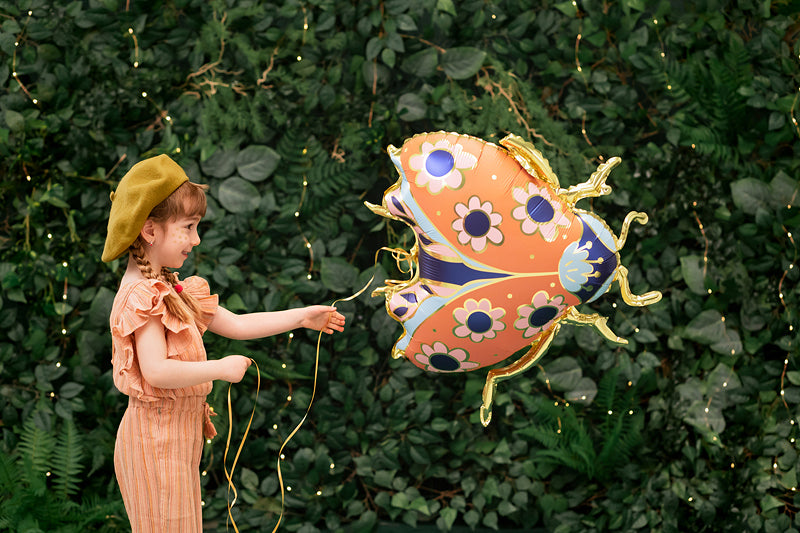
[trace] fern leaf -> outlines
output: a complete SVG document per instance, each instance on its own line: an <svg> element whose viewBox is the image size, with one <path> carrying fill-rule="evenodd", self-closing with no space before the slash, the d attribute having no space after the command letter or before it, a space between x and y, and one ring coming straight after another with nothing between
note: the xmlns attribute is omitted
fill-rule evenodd
<svg viewBox="0 0 800 533"><path fill-rule="evenodd" d="M46 472L50 470L52 455L56 441L55 436L49 432L44 430L36 421L37 417L36 411L23 423L23 430L18 449L26 466L23 477L28 483L33 483L35 479L41 479Z"/></svg>
<svg viewBox="0 0 800 533"><path fill-rule="evenodd" d="M81 438L73 421L68 419L63 427L54 451L53 473L55 474L54 484L57 494L65 499L78 491L79 475L82 469L81 461L84 454Z"/></svg>

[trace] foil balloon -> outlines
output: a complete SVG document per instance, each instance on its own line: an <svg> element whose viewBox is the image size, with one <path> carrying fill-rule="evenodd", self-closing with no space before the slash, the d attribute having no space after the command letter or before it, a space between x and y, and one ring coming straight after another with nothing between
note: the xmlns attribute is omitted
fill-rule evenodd
<svg viewBox="0 0 800 533"><path fill-rule="evenodd" d="M646 213L628 212L618 237L599 216L574 206L581 199L609 194L612 188L605 182L612 168L621 161L616 157L600 165L586 182L564 189L547 161L533 145L511 134L496 145L468 135L439 132L420 134L406 140L400 148L387 148L400 179L385 192L381 205L365 204L376 214L408 223L416 234L415 245L402 257L413 265L409 280L388 280L372 294L385 296L387 312L405 329L391 351L394 358L404 357L426 371L448 373L470 371L495 365L528 346L527 352L516 361L489 370L483 392L480 416L483 426L490 424L496 384L527 370L542 357L563 323L593 326L605 339L622 344L628 342L612 332L605 316L579 313L575 306L596 300L617 280L625 303L640 307L660 301L662 293L655 291L638 296L631 293L625 268L618 257L632 222L647 223Z"/></svg>

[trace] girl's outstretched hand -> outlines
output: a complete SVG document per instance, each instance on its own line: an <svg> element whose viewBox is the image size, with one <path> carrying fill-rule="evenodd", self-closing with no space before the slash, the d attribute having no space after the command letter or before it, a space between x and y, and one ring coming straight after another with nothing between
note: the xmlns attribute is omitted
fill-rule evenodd
<svg viewBox="0 0 800 533"><path fill-rule="evenodd" d="M250 366L251 362L250 358L240 355L231 355L223 358L219 361L223 364L222 373L219 379L233 383L237 383L241 381L248 367Z"/></svg>
<svg viewBox="0 0 800 533"><path fill-rule="evenodd" d="M306 313L301 323L302 327L324 332L331 335L334 331L343 331L345 322L345 318L341 313L337 312L335 307L331 306L316 305L305 308Z"/></svg>

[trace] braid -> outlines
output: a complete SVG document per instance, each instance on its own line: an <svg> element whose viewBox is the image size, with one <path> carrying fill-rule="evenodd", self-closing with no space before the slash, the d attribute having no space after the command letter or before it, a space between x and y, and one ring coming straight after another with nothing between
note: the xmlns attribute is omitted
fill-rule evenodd
<svg viewBox="0 0 800 533"><path fill-rule="evenodd" d="M194 297L186 291L181 291L180 293L172 292L168 293L164 298L165 305L170 313L176 316L182 321L191 323L200 317L201 309L200 305ZM178 284L179 278L177 273L163 267L158 274L154 271L145 253L142 238L138 237L131 246L129 250L143 276L148 279L157 279L166 283L173 287Z"/></svg>

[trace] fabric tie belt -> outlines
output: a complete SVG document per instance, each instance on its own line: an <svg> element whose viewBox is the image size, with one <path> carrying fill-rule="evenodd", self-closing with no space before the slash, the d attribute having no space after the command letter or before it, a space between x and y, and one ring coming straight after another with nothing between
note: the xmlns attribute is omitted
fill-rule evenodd
<svg viewBox="0 0 800 533"><path fill-rule="evenodd" d="M217 433L216 429L211 421L211 417L217 415L205 400L205 396L181 396L183 397L156 399L149 401L144 401L133 397L129 397L129 407L134 408L159 409L166 409L176 411L182 411L195 412L202 411L204 420L203 434L206 439L213 438Z"/></svg>

